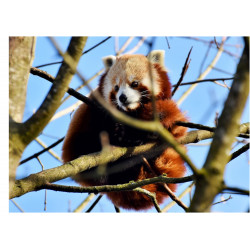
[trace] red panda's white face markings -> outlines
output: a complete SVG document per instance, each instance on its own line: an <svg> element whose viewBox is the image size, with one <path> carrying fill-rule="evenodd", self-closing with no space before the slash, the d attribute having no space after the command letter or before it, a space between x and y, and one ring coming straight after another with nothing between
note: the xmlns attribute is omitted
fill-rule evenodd
<svg viewBox="0 0 250 250"><path fill-rule="evenodd" d="M115 59L114 57L106 59L106 63L105 65L108 71L103 83L103 94L106 101L120 108L125 111L135 110L145 103L151 100L152 90L152 85L154 90L154 95L158 95L161 91L161 86L158 80L159 77L157 71L146 57L142 55L124 55ZM114 63L109 68L111 60Z"/></svg>

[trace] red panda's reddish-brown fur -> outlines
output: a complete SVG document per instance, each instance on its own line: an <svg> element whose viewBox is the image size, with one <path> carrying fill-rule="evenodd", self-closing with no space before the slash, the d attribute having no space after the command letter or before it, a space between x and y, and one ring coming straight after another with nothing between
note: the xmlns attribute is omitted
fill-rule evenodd
<svg viewBox="0 0 250 250"><path fill-rule="evenodd" d="M75 113L69 127L64 143L62 157L65 163L83 155L99 151L101 150L100 137L100 133L104 130L108 132L110 139L110 143L117 146L135 146L152 140L148 137L145 131L140 131L121 124L109 118L86 104L82 104ZM182 177L185 173L185 168L184 163L180 156L171 148L167 148L159 156L149 160L148 161L152 169L150 170L146 165L142 163L131 168L124 169L108 176L92 178L85 178L85 172L78 174L72 178L82 185L90 185L119 184L126 183L132 180L134 181L141 180L165 173L169 177ZM186 128L175 125L175 121L186 121L185 117L171 98L171 86L164 68L157 62L152 63L155 72L157 83L160 87L160 92L156 94L156 109L160 119L165 128L169 130L176 139L183 137L186 132ZM133 191L124 191L122 192L110 192L106 193L109 199L118 207L122 207L126 209L143 210L153 207L152 202L149 197L144 194ZM153 114L152 103L150 99L147 99L134 111L129 112L123 111L129 115L138 119L145 120L152 120ZM156 194L156 198L159 204L168 196L167 192L162 184L152 184L141 187ZM105 80L109 69L101 78L99 86L97 90L104 97ZM111 103L113 98L116 98L117 93L112 89L109 96ZM172 191L176 191L176 184L167 184ZM146 88L142 83L136 91L143 92L139 88ZM131 56L122 56L128 61Z"/></svg>

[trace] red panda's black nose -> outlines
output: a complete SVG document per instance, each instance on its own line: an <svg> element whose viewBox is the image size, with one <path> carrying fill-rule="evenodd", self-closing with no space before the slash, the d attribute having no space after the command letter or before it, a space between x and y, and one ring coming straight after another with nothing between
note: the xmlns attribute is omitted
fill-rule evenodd
<svg viewBox="0 0 250 250"><path fill-rule="evenodd" d="M120 102L124 104L127 102L127 96L125 94L121 94L119 97Z"/></svg>

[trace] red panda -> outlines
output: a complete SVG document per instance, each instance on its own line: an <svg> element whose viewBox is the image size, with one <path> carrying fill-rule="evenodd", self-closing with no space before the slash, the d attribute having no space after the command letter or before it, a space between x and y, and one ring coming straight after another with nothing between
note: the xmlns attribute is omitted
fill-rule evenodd
<svg viewBox="0 0 250 250"><path fill-rule="evenodd" d="M155 97L155 103L157 114L161 122L167 130L171 132L175 138L179 138L185 135L186 128L175 125L175 121L186 121L185 117L171 98L171 86L164 65L164 51L158 50L151 51L147 57L143 55L135 55L109 56L102 59L106 69L100 80L97 90L109 104L128 115L141 120L153 120L154 116L152 101L152 92ZM90 106L82 104L75 113L70 124L63 146L62 158L65 163L83 155L100 151L102 148L100 141L100 133L105 130L108 133L110 144L115 146L128 147L141 145L151 141L155 141L159 138L154 134L136 129L116 121ZM126 183L132 180L135 181L153 177L164 173L169 177L182 177L185 172L185 168L184 163L180 156L171 148L167 148L158 157L148 160L150 167L141 162L141 163L129 168L121 169L117 172L100 176L96 171L93 177L88 177L87 171L78 174L72 178L80 184L84 186L103 185L110 185ZM115 206L127 209L144 210L151 208L153 204L151 200L147 195L133 191L107 192L106 194ZM145 185L141 187L156 194L156 198L159 204L169 195L161 183ZM176 191L176 184L167 184L172 191Z"/></svg>

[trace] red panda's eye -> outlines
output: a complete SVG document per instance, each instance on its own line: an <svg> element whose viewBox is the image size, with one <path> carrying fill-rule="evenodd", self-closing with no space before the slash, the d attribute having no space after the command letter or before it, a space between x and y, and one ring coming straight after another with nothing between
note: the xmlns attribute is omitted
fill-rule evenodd
<svg viewBox="0 0 250 250"><path fill-rule="evenodd" d="M134 88L138 87L139 83L138 81L134 81L131 83L131 87Z"/></svg>
<svg viewBox="0 0 250 250"><path fill-rule="evenodd" d="M117 85L115 85L114 90L117 92L119 90L119 86Z"/></svg>

